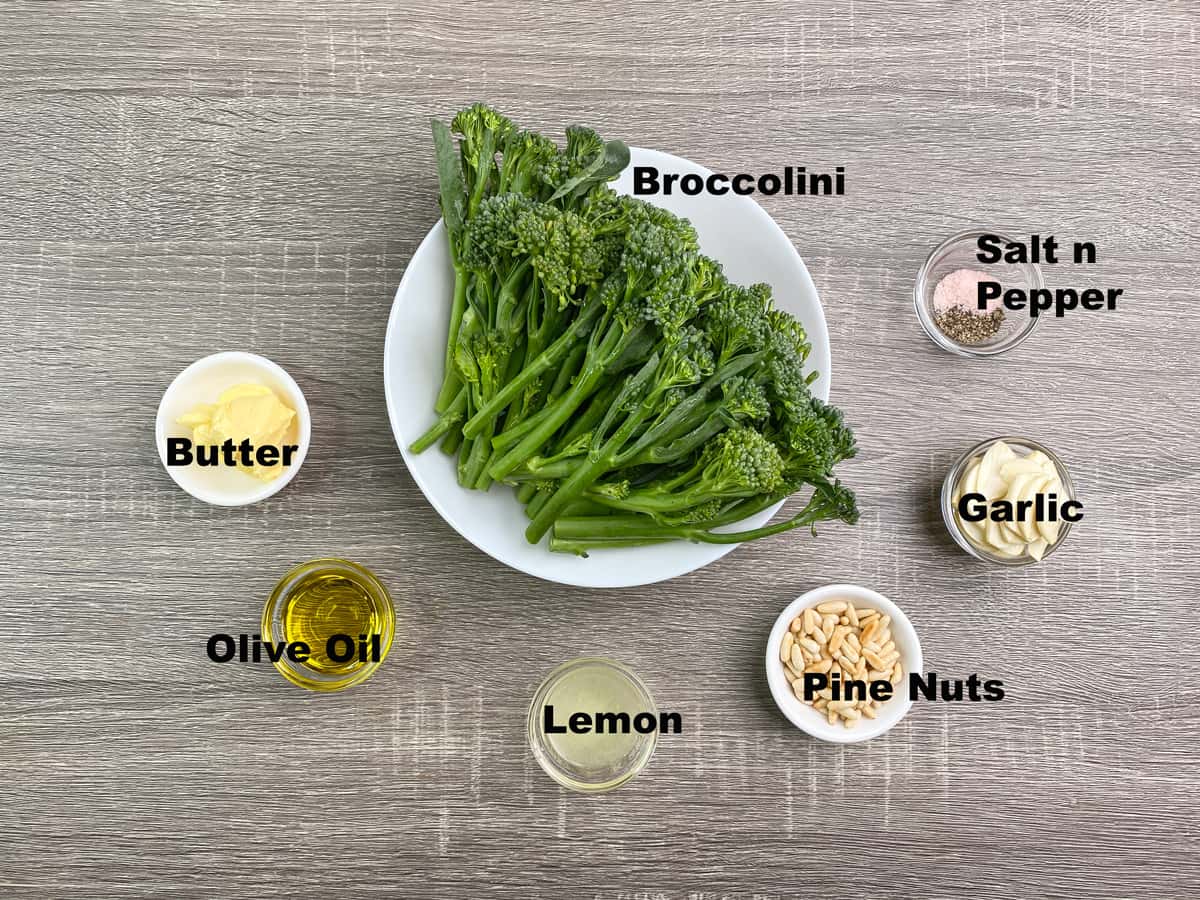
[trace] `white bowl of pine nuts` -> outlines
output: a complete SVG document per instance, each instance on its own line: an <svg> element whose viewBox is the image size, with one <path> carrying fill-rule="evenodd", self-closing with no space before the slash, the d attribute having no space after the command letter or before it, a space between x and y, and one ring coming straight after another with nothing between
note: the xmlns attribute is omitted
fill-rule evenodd
<svg viewBox="0 0 1200 900"><path fill-rule="evenodd" d="M836 584L810 590L787 606L776 620L767 644L766 668L769 687L779 708L794 725L818 739L838 743L857 743L886 733L906 715L912 704L908 689L908 674L923 671L922 651L913 625L897 606L877 592L856 585ZM804 674L825 676L827 683L816 691L811 702L804 699ZM857 685L845 681L848 672Z"/></svg>

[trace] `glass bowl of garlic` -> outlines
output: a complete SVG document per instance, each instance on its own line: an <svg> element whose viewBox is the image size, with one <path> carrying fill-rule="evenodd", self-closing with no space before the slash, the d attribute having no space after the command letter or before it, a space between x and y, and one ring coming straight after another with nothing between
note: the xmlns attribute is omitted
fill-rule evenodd
<svg viewBox="0 0 1200 900"><path fill-rule="evenodd" d="M940 506L945 524L955 542L970 555L987 562L1005 566L1024 566L1042 561L1064 543L1071 529L1071 521L1062 517L1075 515L1081 511L1071 476L1061 459L1040 443L1027 438L1010 436L987 439L968 449L948 472L942 486ZM983 509L988 513L983 519L973 521ZM1024 503L1024 516L1014 513ZM982 495L983 501L969 498L971 494ZM1005 521L1005 508L1013 521Z"/></svg>

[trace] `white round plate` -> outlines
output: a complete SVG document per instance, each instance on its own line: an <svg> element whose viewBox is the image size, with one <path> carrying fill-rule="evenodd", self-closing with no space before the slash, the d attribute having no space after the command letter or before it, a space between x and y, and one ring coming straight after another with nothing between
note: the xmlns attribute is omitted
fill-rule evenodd
<svg viewBox="0 0 1200 900"><path fill-rule="evenodd" d="M384 368L385 392L391 425L410 474L438 513L467 540L492 557L516 569L552 582L589 587L627 587L653 583L682 575L715 561L738 546L681 542L594 551L586 558L549 551L546 540L531 546L523 535L529 520L508 486L494 485L488 493L463 489L457 482L455 460L436 447L414 456L407 447L436 420L432 404L441 384L454 277L443 223L439 221L421 243L407 268L396 293L386 333ZM749 197L700 195L644 198L690 220L698 232L702 251L722 263L727 276L736 283L767 282L773 288L775 304L801 320L813 346L807 365L821 372L813 387L814 395L827 400L830 382L830 349L823 311L812 279L790 240L762 208ZM688 160L658 151L631 148L631 164L613 185L618 192L632 194L632 165L654 165L661 171L707 175L710 171ZM729 529L738 530L764 525L778 509L777 505Z"/></svg>

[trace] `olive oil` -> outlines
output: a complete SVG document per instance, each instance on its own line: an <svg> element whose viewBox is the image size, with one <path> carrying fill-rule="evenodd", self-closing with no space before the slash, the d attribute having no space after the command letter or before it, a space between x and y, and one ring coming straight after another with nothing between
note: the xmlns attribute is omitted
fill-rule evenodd
<svg viewBox="0 0 1200 900"><path fill-rule="evenodd" d="M366 679L382 661L391 645L395 624L394 609L390 598L380 582L366 569L342 559L320 559L298 566L282 579L269 600L263 614L263 633L275 640L290 643L301 642L308 647L307 657L298 662L284 658L276 663L278 670L290 681L306 688L322 691L339 690Z"/></svg>

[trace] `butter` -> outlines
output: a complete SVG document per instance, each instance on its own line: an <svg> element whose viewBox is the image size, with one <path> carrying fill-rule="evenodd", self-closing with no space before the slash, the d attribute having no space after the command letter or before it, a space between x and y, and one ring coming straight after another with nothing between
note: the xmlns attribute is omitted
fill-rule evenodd
<svg viewBox="0 0 1200 900"><path fill-rule="evenodd" d="M197 445L219 445L230 439L235 445L247 440L255 447L280 447L295 442L295 411L282 402L272 389L260 384L242 383L223 391L213 404L201 404L177 419L177 423L192 428L193 442ZM239 461L236 467L263 481L272 481L285 471L282 463L263 464L257 461L247 464Z"/></svg>

